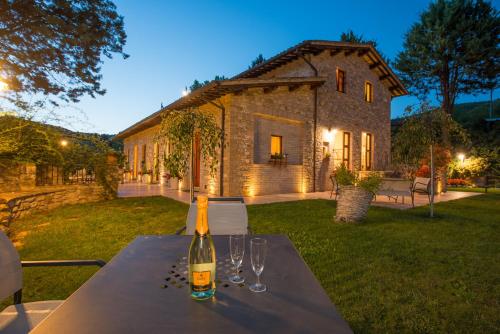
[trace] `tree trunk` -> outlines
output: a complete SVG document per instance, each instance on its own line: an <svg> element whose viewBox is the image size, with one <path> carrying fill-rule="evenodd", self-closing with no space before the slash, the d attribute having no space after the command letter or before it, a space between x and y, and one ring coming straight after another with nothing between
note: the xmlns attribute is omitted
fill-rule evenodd
<svg viewBox="0 0 500 334"><path fill-rule="evenodd" d="M431 143L430 148L430 174L431 178L430 185L430 193L431 191L430 200L430 217L432 218L434 215L434 167L434 161L433 146Z"/></svg>

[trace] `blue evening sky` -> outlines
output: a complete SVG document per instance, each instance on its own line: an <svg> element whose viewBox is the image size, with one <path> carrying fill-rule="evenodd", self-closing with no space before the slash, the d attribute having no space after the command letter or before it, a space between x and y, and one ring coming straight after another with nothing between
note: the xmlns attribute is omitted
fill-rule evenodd
<svg viewBox="0 0 500 334"><path fill-rule="evenodd" d="M165 106L180 97L182 90L196 79L202 80L211 79L218 74L230 77L246 69L251 61L260 53L268 58L306 39L338 40L342 32L350 29L378 42L380 51L393 59L402 48L404 34L418 18L419 14L427 7L428 1L420 0L406 1L396 0L372 1L191 1L115 0L120 14L124 16L127 39L126 51L131 57L125 60L120 57L105 61L103 68L103 85L107 90L106 95L94 98L84 98L75 106L85 113L91 125L74 124L75 129L107 133L117 133L159 109L162 102ZM415 103L417 99L409 97L400 97L392 101L392 118L400 115L408 104ZM489 99L489 95L460 97L459 102ZM494 4L498 9L498 0Z"/></svg>

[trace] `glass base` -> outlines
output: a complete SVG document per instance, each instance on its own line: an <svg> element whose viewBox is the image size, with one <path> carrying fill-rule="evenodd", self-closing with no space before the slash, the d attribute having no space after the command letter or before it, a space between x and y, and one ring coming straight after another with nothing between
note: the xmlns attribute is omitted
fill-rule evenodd
<svg viewBox="0 0 500 334"><path fill-rule="evenodd" d="M214 296L215 292L215 289L211 289L206 291L200 292L192 291L191 293L191 297L196 300L205 300L210 298Z"/></svg>
<svg viewBox="0 0 500 334"><path fill-rule="evenodd" d="M249 289L253 292L265 292L267 289L266 285L262 284L255 283L255 284L250 285Z"/></svg>
<svg viewBox="0 0 500 334"><path fill-rule="evenodd" d="M244 277L238 275L234 275L229 277L229 281L233 283L238 284L244 283L245 279Z"/></svg>

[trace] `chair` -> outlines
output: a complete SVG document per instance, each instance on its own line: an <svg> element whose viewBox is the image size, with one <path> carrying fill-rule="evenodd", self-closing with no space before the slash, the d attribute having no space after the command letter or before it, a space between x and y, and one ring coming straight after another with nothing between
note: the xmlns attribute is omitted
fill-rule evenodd
<svg viewBox="0 0 500 334"><path fill-rule="evenodd" d="M330 196L331 199L333 195L335 192L335 198L333 199L337 200L338 192L339 192L339 188L338 183L334 174L330 175L330 177L332 184L332 188Z"/></svg>
<svg viewBox="0 0 500 334"><path fill-rule="evenodd" d="M405 196L412 196L412 188L413 184L410 180L395 178L383 178L380 187L376 193L376 196L379 195L387 196L390 199L394 199L397 204L399 197L403 198L402 199L402 203L405 204Z"/></svg>
<svg viewBox="0 0 500 334"><path fill-rule="evenodd" d="M411 190L412 205L414 208L414 201L415 193L422 194L426 194L428 197L429 205L431 201L431 195L430 186L431 178L420 177L416 177L412 185Z"/></svg>
<svg viewBox="0 0 500 334"><path fill-rule="evenodd" d="M101 267L105 265L104 260L71 260L49 261L21 261L18 253L14 246L4 233L0 230L0 302L12 294L14 297L14 305L9 306L0 313L0 333L5 334L10 334L27 333L59 306L64 302L61 300L41 301L28 303L22 303L22 267L68 266L97 266Z"/></svg>
<svg viewBox="0 0 500 334"><path fill-rule="evenodd" d="M209 196L208 215L210 234L215 235L249 234L251 233L248 225L248 218L246 206L242 197L230 197L210 198ZM193 235L195 231L197 212L197 208L196 197L191 204L188 213L186 224L186 226L176 232L177 235L181 234L185 229L185 235Z"/></svg>

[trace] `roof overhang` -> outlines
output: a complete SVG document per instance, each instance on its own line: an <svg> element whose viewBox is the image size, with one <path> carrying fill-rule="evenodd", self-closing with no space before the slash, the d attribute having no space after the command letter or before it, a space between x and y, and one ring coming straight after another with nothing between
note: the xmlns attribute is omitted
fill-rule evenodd
<svg viewBox="0 0 500 334"><path fill-rule="evenodd" d="M326 77L281 77L268 79L256 78L238 78L227 80L217 81L213 81L206 85L177 100L160 110L147 117L121 132L116 135L113 139L122 139L161 123L161 119L162 115L169 111L197 107L201 106L225 95L230 94L239 94L248 89L253 88L264 88L264 93L271 91L275 88L282 86L288 87L290 91L294 90L299 87L306 85L312 88L320 86L326 81Z"/></svg>
<svg viewBox="0 0 500 334"><path fill-rule="evenodd" d="M317 55L325 51L329 51L332 57L342 52L346 55L354 55L363 58L368 64L370 69L376 72L379 78L388 89L393 97L407 95L408 92L397 76L391 69L381 56L371 44L362 44L346 42L340 42L316 40L307 40L278 54L259 65L249 69L233 77L232 79L248 78L257 77L261 75L302 57L308 54Z"/></svg>

